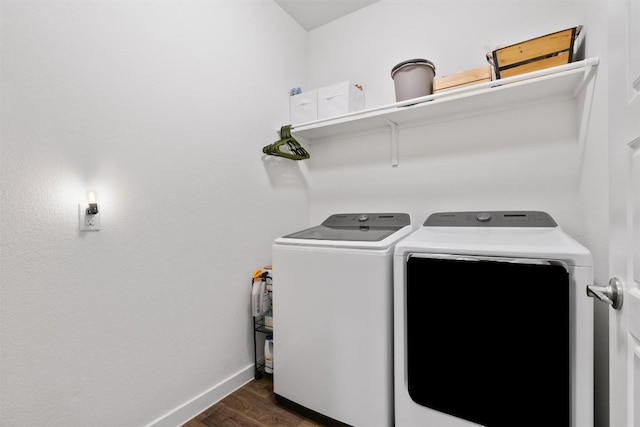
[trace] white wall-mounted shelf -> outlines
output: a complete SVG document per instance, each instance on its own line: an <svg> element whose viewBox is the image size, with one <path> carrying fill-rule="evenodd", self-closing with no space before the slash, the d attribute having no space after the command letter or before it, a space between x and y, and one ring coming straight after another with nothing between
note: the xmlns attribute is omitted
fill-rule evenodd
<svg viewBox="0 0 640 427"><path fill-rule="evenodd" d="M321 120L293 125L291 131L294 136L308 143L331 138L352 136L380 132L391 132L392 152L392 164L397 166L397 135L398 129L435 122L455 120L471 116L489 114L537 104L575 98L585 87L585 83L592 79L594 67L599 63L599 58L590 58L560 66L498 80L487 82L404 101Z"/></svg>

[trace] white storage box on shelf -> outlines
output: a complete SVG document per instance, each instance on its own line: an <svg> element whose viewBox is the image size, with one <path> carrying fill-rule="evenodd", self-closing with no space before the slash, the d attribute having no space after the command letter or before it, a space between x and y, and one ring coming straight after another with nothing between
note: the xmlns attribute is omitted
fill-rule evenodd
<svg viewBox="0 0 640 427"><path fill-rule="evenodd" d="M314 121L318 119L318 108L317 95L318 91L316 89L301 93L296 95L290 96L290 120L291 124L296 124Z"/></svg>
<svg viewBox="0 0 640 427"><path fill-rule="evenodd" d="M365 109L365 95L362 89L349 81L345 81L339 83L327 86L317 89L318 115L318 119L328 118L345 114Z"/></svg>

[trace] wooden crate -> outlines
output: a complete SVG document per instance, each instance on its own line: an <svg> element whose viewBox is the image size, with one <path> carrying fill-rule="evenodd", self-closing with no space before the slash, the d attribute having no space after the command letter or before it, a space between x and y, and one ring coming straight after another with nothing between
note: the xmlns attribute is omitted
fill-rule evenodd
<svg viewBox="0 0 640 427"><path fill-rule="evenodd" d="M434 79L433 84L433 92L435 93L447 90L455 89L475 84L492 80L491 68L489 65L480 67L449 75Z"/></svg>
<svg viewBox="0 0 640 427"><path fill-rule="evenodd" d="M494 67L496 78L500 79L569 63L574 61L574 44L577 37L581 33L582 26L577 26L494 50L491 54L490 61Z"/></svg>

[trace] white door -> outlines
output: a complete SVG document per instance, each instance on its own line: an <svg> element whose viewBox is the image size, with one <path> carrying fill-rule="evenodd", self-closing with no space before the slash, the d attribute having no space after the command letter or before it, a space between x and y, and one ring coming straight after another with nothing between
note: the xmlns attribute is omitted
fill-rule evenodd
<svg viewBox="0 0 640 427"><path fill-rule="evenodd" d="M610 358L610 427L640 427L640 0L609 0L608 33L609 64L608 68L609 120L610 255L609 272L613 280L619 279L622 290L622 305L619 309L609 308Z"/></svg>

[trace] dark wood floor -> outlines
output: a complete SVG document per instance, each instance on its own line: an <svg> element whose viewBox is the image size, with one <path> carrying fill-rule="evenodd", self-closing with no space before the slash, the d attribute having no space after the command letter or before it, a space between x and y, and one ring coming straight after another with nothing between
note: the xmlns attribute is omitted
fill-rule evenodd
<svg viewBox="0 0 640 427"><path fill-rule="evenodd" d="M311 420L276 403L273 393L273 383L271 375L264 375L261 379L252 381L217 403L182 426L183 427L262 427L267 426L290 427L322 427L323 425Z"/></svg>

